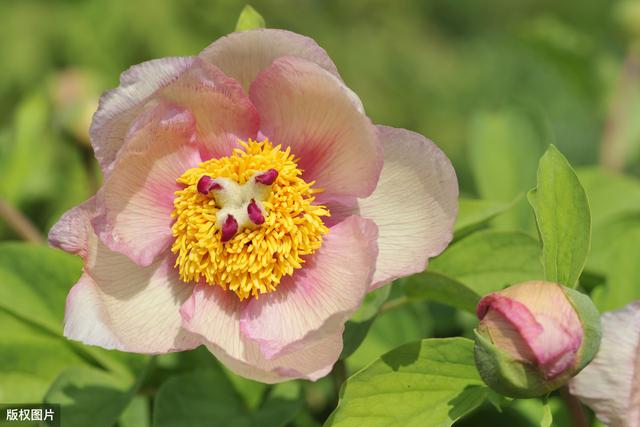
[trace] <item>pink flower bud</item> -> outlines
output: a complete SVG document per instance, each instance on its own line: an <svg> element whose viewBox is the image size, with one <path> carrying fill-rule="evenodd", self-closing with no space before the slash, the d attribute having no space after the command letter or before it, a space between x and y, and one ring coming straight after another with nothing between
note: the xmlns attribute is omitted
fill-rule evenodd
<svg viewBox="0 0 640 427"><path fill-rule="evenodd" d="M530 397L544 394L564 384L592 359L600 342L599 314L587 296L573 290L550 282L533 281L512 286L501 291L487 295L478 303L477 312L480 323L476 331L476 361L482 377L490 386L503 394L516 397Z"/></svg>

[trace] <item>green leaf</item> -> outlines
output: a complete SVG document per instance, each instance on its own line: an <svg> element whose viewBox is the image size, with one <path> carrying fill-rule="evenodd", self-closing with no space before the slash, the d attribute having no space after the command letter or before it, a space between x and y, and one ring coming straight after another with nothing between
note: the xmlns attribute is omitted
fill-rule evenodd
<svg viewBox="0 0 640 427"><path fill-rule="evenodd" d="M435 272L427 271L412 276L406 279L404 283L404 287L407 297L413 300L429 300L452 306L459 309L475 314L475 308L480 299L480 295L475 292L456 280Z"/></svg>
<svg viewBox="0 0 640 427"><path fill-rule="evenodd" d="M529 193L529 200L535 212L539 233L542 243L542 262L547 280L570 287L576 287L581 273L585 265L590 246L591 234L591 218L589 204L584 190L577 176L566 158L551 144L539 162L537 187Z"/></svg>
<svg viewBox="0 0 640 427"><path fill-rule="evenodd" d="M640 181L631 177L613 173L596 167L588 167L575 170L579 179L588 197L592 218L594 236L597 231L599 225L608 221L621 214L633 212L640 212Z"/></svg>
<svg viewBox="0 0 640 427"><path fill-rule="evenodd" d="M460 198L459 203L458 215L454 227L454 232L456 239L484 225L497 216L505 212L512 207L512 204L498 201L476 199Z"/></svg>
<svg viewBox="0 0 640 427"><path fill-rule="evenodd" d="M540 425L542 427L551 427L553 422L553 417L552 413L551 408L547 400L545 399L543 407L543 416L541 420Z"/></svg>
<svg viewBox="0 0 640 427"><path fill-rule="evenodd" d="M638 278L640 278L640 264L638 261L638 248L640 240L640 224L634 228L627 228L625 234L621 236L619 240L612 244L613 247L608 258L607 280L605 285L597 288L592 295L594 302L600 311L609 311L618 309L633 301L640 299L640 286L638 286Z"/></svg>
<svg viewBox="0 0 640 427"><path fill-rule="evenodd" d="M408 304L399 309L388 310L376 317L365 339L360 346L347 360L347 365L349 372L354 372L370 364L372 360L378 358L393 348L419 340L426 336L431 336L433 332L433 319L425 303L419 303L413 304ZM402 290L398 286L396 290Z"/></svg>
<svg viewBox="0 0 640 427"><path fill-rule="evenodd" d="M485 230L473 234L453 244L441 255L430 262L429 271L436 272L455 279L477 294L481 296L493 291L499 290L508 285L528 280L541 279L543 275L539 260L540 251L538 242L530 236L524 233L495 230Z"/></svg>
<svg viewBox="0 0 640 427"><path fill-rule="evenodd" d="M386 285L366 295L361 306L346 324L343 334L343 338L344 346L340 358L345 359L355 352L365 338L383 303L387 300L391 290L391 285Z"/></svg>
<svg viewBox="0 0 640 427"><path fill-rule="evenodd" d="M0 340L5 340L10 347L6 357L15 359L17 354L24 354L23 361L38 365L43 353L55 363L48 365L48 372L42 373L36 366L22 365L16 367L16 372L23 370L33 377L38 387L30 388L27 394L39 396L36 401L41 399L51 382L64 368L74 365L81 366L90 361L106 368L126 379L132 379L132 369L129 363L145 359L141 356L105 350L91 346L86 346L68 340L62 336L62 329L65 303L68 292L80 275L82 263L80 259L58 250L16 242L0 242L0 312L7 313L13 324L12 331L25 331L19 335L5 334Z"/></svg>
<svg viewBox="0 0 640 427"><path fill-rule="evenodd" d="M445 339L428 339L402 346L384 355L367 367L348 379L342 386L338 406L324 426L356 426L360 427L393 426L448 426L483 403L488 392L476 370L473 355L473 341L463 338L449 338Z"/></svg>
<svg viewBox="0 0 640 427"><path fill-rule="evenodd" d="M84 360L78 355L68 343L58 337L43 330L36 325L27 323L8 313L4 309L0 309L0 324L2 328L0 335L0 402L22 402L27 403L41 402L52 381L57 377L58 373L69 366L86 364Z"/></svg>
<svg viewBox="0 0 640 427"><path fill-rule="evenodd" d="M247 411L242 398L234 389L231 383L222 370L208 369L172 377L162 385L157 394L154 407L153 426L158 427L172 426L193 427L199 426L208 427L222 426L237 427L258 425L268 427L284 426L293 419L301 407L301 402L298 394L299 390L292 392L293 383L284 385L290 389L275 389L260 408L252 412Z"/></svg>
<svg viewBox="0 0 640 427"><path fill-rule="evenodd" d="M470 133L470 161L479 195L484 199L510 203L517 197L522 195L535 185L536 169L531 159L539 158L543 151L543 137L531 119L524 114L514 111L501 111L503 112L484 113L477 115L473 121ZM528 231L534 228L533 219L526 203L519 203L513 209L496 219L495 223L501 228L518 229Z"/></svg>
<svg viewBox="0 0 640 427"><path fill-rule="evenodd" d="M65 427L111 427L127 407L133 397L135 389L130 383L125 382L120 378L99 370L87 367L71 368L62 372L51 386L45 398L46 403L61 404L61 417L64 421Z"/></svg>
<svg viewBox="0 0 640 427"><path fill-rule="evenodd" d="M29 198L55 190L54 183L50 180L51 166L50 161L54 154L52 144L47 140L49 124L49 106L43 93L38 92L30 96L25 97L16 110L13 126L14 134L6 147L0 147L0 196L12 203L17 204Z"/></svg>
<svg viewBox="0 0 640 427"><path fill-rule="evenodd" d="M133 397L123 412L118 420L119 427L148 427L151 425L149 400L147 396L142 396L138 395Z"/></svg>
<svg viewBox="0 0 640 427"><path fill-rule="evenodd" d="M264 18L250 5L246 5L241 12L236 25L235 32L243 31L255 29L265 28L266 26Z"/></svg>
<svg viewBox="0 0 640 427"><path fill-rule="evenodd" d="M0 308L36 324L55 334L62 335L62 321L64 314L64 306L67 294L71 287L79 278L81 271L82 263L79 258L60 251L41 246L5 242L0 244Z"/></svg>

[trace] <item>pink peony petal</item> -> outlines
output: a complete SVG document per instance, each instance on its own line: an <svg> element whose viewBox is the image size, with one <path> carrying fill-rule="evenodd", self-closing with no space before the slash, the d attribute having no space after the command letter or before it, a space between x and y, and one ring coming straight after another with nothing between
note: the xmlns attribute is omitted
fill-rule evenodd
<svg viewBox="0 0 640 427"><path fill-rule="evenodd" d="M132 67L121 75L119 87L106 93L101 97L98 109L94 115L90 131L92 145L97 159L106 175L111 166L124 142L124 138L131 124L143 110L149 100L159 89L168 85L175 81L181 73L192 65L194 58L190 57L178 57L176 58L166 58L149 61Z"/></svg>
<svg viewBox="0 0 640 427"><path fill-rule="evenodd" d="M110 173L117 155L125 141L125 137L135 120L150 109L155 108L158 101L168 101L180 107L190 110L196 119L198 136L208 148L208 156L228 154L239 139L245 139L256 136L259 123L257 112L238 83L214 66L196 57L194 58L169 58L146 62L132 68L121 76L121 86L105 94L94 117L91 129L91 140L97 157L106 176Z"/></svg>
<svg viewBox="0 0 640 427"><path fill-rule="evenodd" d="M249 301L242 311L241 320L241 332L248 338L260 344L261 351L268 360L301 350L326 337L331 336L341 329L348 318L357 310L370 285L377 254L376 244L377 228L373 222L356 216L352 216L334 227L324 239L322 247L312 256L307 259L302 269L297 271L294 275L283 280L277 291Z"/></svg>
<svg viewBox="0 0 640 427"><path fill-rule="evenodd" d="M194 139L195 123L192 115L186 111L161 104L139 119L114 165L113 171L106 179L102 188L96 197L97 213L92 222L95 230L100 238L111 250L120 252L130 257L133 261L142 266L150 265L173 241L171 230L174 192L179 189L176 179L186 170L197 165L200 161L199 148L190 142Z"/></svg>
<svg viewBox="0 0 640 427"><path fill-rule="evenodd" d="M271 360L264 359L258 344L242 336L240 329L240 314L247 301L241 302L234 293L226 291L217 286L200 285L196 287L190 299L185 302L181 311L184 329L198 335L204 340L207 347L217 358L235 373L251 379L268 383L275 383L298 378L315 380L328 374L342 351L342 327L332 335L322 339L299 351Z"/></svg>
<svg viewBox="0 0 640 427"><path fill-rule="evenodd" d="M436 145L419 134L404 130L382 126L378 126L384 151L384 164L378 185L373 194L365 199L359 200L359 214L374 220L379 227L379 254L373 282L376 288L394 279L423 271L428 259L441 253L447 246L452 238L453 227L457 213L458 184L455 172L448 158Z"/></svg>
<svg viewBox="0 0 640 427"><path fill-rule="evenodd" d="M325 51L312 39L289 31L273 29L260 29L256 30L233 33L219 39L206 48L199 56L206 61L211 63L221 69L224 73L238 81L246 91L261 71L271 65L273 61L283 56L292 56L301 58L315 63L333 75L339 77L335 66Z"/></svg>
<svg viewBox="0 0 640 427"><path fill-rule="evenodd" d="M238 147L238 140L256 139L260 120L255 108L238 82L224 74L221 70L197 57L191 67L184 72L175 82L158 92L158 97L189 110L195 118L198 138L205 148L203 155L205 159L230 155L233 149Z"/></svg>
<svg viewBox="0 0 640 427"><path fill-rule="evenodd" d="M589 365L570 382L570 392L595 411L597 418L610 427L640 427L640 301L636 301L618 310L604 313L601 318L603 336L600 349L595 358Z"/></svg>
<svg viewBox="0 0 640 427"><path fill-rule="evenodd" d="M64 336L70 339L82 342L88 345L96 345L108 349L125 350L125 347L111 329L110 320L98 288L93 279L85 273L73 287L68 294L65 307Z"/></svg>
<svg viewBox="0 0 640 427"><path fill-rule="evenodd" d="M298 163L307 181L317 181L317 187L324 189L328 197L343 195L366 197L372 193L378 181L382 164L382 151L375 128L353 103L345 86L336 78L314 63L291 57L284 57L277 60L268 68L261 72L251 86L249 93L261 116L261 132L276 144L291 148L294 155L300 159Z"/></svg>
<svg viewBox="0 0 640 427"><path fill-rule="evenodd" d="M49 231L48 239L51 246L59 248L67 252L86 258L87 254L88 234L93 232L89 224L90 217L95 213L95 197L91 197L90 199L64 213L58 221Z"/></svg>
<svg viewBox="0 0 640 427"><path fill-rule="evenodd" d="M164 257L147 267L141 267L133 263L125 256L111 251L96 240L96 244L89 249L91 255L85 270L94 281L105 315L105 326L112 331L122 345L121 349L132 352L152 354L183 350L193 348L200 344L200 340L181 328L180 306L190 297L194 287L181 282L176 271L173 267L173 257ZM73 319L73 314L72 305L67 309L67 325L83 321L96 321L92 318ZM81 335L67 335L73 339L84 339ZM86 342L106 346L105 342ZM79 331L68 327L68 331Z"/></svg>
<svg viewBox="0 0 640 427"><path fill-rule="evenodd" d="M86 209L74 224L86 231L86 241L82 251L85 255L85 272L68 295L65 313L65 336L91 345L98 345L104 348L143 353L160 353L194 348L201 341L181 328L182 320L178 310L192 293L193 287L180 282L173 267L173 258L166 257L147 267L143 268L135 264L125 256L111 251L101 243L90 227L89 218L93 215Z"/></svg>

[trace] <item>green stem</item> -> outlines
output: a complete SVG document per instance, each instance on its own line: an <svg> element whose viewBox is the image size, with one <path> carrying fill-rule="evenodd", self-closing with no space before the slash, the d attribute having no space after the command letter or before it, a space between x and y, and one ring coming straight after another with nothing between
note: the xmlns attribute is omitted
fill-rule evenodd
<svg viewBox="0 0 640 427"><path fill-rule="evenodd" d="M20 211L4 200L0 198L0 218L4 219L7 224L23 239L36 244L44 244L45 240L39 231L27 217L23 215Z"/></svg>
<svg viewBox="0 0 640 427"><path fill-rule="evenodd" d="M624 135L631 119L628 112L640 84L640 48L636 46L631 46L623 64L606 121L603 137L600 149L600 164L607 169L618 172L624 170L628 147Z"/></svg>
<svg viewBox="0 0 640 427"><path fill-rule="evenodd" d="M378 315L382 315L388 311L398 308L407 304L411 302L411 300L405 296L393 299L386 302L380 307Z"/></svg>
<svg viewBox="0 0 640 427"><path fill-rule="evenodd" d="M568 386L564 386L559 390L562 398L566 406L569 411L574 427L589 427L590 425L584 408L579 400L569 392Z"/></svg>
<svg viewBox="0 0 640 427"><path fill-rule="evenodd" d="M345 362L340 358L335 364L331 373L331 376L333 380L335 389L336 391L336 395L339 396L340 391L342 384L346 381L347 377L347 371Z"/></svg>

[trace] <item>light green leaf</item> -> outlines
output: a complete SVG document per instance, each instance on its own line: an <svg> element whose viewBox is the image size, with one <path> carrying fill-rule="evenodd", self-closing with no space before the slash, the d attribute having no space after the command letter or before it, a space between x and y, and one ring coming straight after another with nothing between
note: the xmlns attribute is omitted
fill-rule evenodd
<svg viewBox="0 0 640 427"><path fill-rule="evenodd" d="M407 343L414 342L432 334L433 323L431 314L424 303L406 304L400 309L389 310L376 316L365 339L355 352L346 360L350 372L354 372L370 364L372 360L380 357L391 349ZM395 290L401 290L398 286Z"/></svg>
<svg viewBox="0 0 640 427"><path fill-rule="evenodd" d="M80 258L68 254L61 251L41 246L5 242L0 244L0 308L30 321L55 334L62 335L62 322L67 293L80 276L82 264Z"/></svg>
<svg viewBox="0 0 640 427"><path fill-rule="evenodd" d="M631 177L614 173L595 167L589 167L576 170L577 175L588 197L592 218L594 237L599 225L606 222L619 215L632 212L640 212L640 181Z"/></svg>
<svg viewBox="0 0 640 427"><path fill-rule="evenodd" d="M587 267L589 270L602 275L608 275L612 272L610 261L615 255L614 253L618 244L630 231L640 227L640 211L621 214L599 224L594 230L592 241L592 246L587 263Z"/></svg>
<svg viewBox="0 0 640 427"><path fill-rule="evenodd" d="M609 311L618 309L633 301L640 299L640 287L638 281L640 277L640 263L638 259L638 250L640 239L640 225L633 228L628 228L624 234L616 242L612 243L612 249L608 258L607 280L605 285L597 288L592 295L594 302L600 311Z"/></svg>
<svg viewBox="0 0 640 427"><path fill-rule="evenodd" d="M67 294L80 275L82 263L79 258L51 248L15 242L2 242L0 246L0 310L11 314L31 328L30 336L45 337L49 340L58 340L62 346L76 352L126 378L131 378L130 362L144 360L142 356L104 350L93 346L84 346L78 343L69 341L62 336L64 309ZM49 373L55 377L65 365L61 364Z"/></svg>
<svg viewBox="0 0 640 427"><path fill-rule="evenodd" d="M473 120L470 137L470 161L479 195L484 199L510 203L519 196L524 194L535 185L536 167L532 159L538 159L544 150L542 144L543 136L528 116L515 111L501 111L503 112L484 113L477 115ZM524 202L516 205L513 209L496 219L494 223L501 228L516 229L529 231L534 229L534 222L530 211Z"/></svg>
<svg viewBox="0 0 640 427"><path fill-rule="evenodd" d="M361 306L346 324L343 334L343 338L344 346L340 358L345 359L355 352L365 338L382 304L387 300L391 290L391 285L386 285L366 295Z"/></svg>
<svg viewBox="0 0 640 427"><path fill-rule="evenodd" d="M149 398L146 396L136 395L131 400L118 419L118 423L119 427L149 427L151 424Z"/></svg>
<svg viewBox="0 0 640 427"><path fill-rule="evenodd" d="M584 267L590 247L591 233L591 218L589 204L584 189L566 158L551 144L539 162L537 187L529 193L529 200L535 212L537 224L543 247L542 252L542 262L547 280L570 287L576 287L581 273Z"/></svg>
<svg viewBox="0 0 640 427"><path fill-rule="evenodd" d="M429 300L452 306L459 309L475 314L475 308L480 299L480 295L475 292L456 280L436 272L428 271L411 276L404 281L404 289L407 297L413 300Z"/></svg>
<svg viewBox="0 0 640 427"><path fill-rule="evenodd" d="M86 363L65 341L43 330L36 325L29 324L8 313L4 309L0 309L0 324L2 328L0 335L0 402L41 402L52 381L56 378L60 371L70 366L80 366Z"/></svg>
<svg viewBox="0 0 640 427"><path fill-rule="evenodd" d="M236 25L235 31L243 31L262 28L265 28L266 26L264 18L250 5L246 5L241 12Z"/></svg>
<svg viewBox="0 0 640 427"><path fill-rule="evenodd" d="M87 367L71 368L62 372L51 386L45 398L46 403L61 404L61 417L64 421L65 427L111 427L127 407L133 397L135 390L133 384L125 382L120 378L99 370Z"/></svg>
<svg viewBox="0 0 640 427"><path fill-rule="evenodd" d="M19 105L16 111L13 125L14 129L14 137L6 141L8 145L0 148L0 196L12 203L16 204L34 196L43 194L54 189L54 183L50 178L51 167L50 160L54 156L52 144L47 140L48 136L47 131L50 125L49 120L49 106L43 93L36 93L26 97Z"/></svg>
<svg viewBox="0 0 640 427"><path fill-rule="evenodd" d="M540 250L538 242L530 236L524 233L495 230L485 230L473 234L453 244L441 255L430 262L429 271L436 272L455 279L476 293L481 296L493 291L501 289L507 285L524 281L544 278L539 259Z"/></svg>
<svg viewBox="0 0 640 427"><path fill-rule="evenodd" d="M349 378L342 386L338 406L325 425L338 427L415 426L427 427L434 426L442 427L448 426L483 403L489 389L484 385L476 370L473 355L473 341L463 338L448 338L446 339L429 339L401 346L383 356L361 371Z"/></svg>
<svg viewBox="0 0 640 427"><path fill-rule="evenodd" d="M551 408L548 401L545 399L543 406L543 415L540 423L540 427L551 427L551 426L553 422L553 417L552 413Z"/></svg>
<svg viewBox="0 0 640 427"><path fill-rule="evenodd" d="M171 427L175 426L188 427L213 427L217 426L232 427L250 427L254 425L269 427L277 427L287 425L301 408L301 403L297 389L292 392L291 388L297 385L289 384L282 386L290 389L276 388L260 408L252 412L247 411L241 396L234 390L233 386L222 370L208 369L172 377L162 385L156 396L153 423L153 427Z"/></svg>
<svg viewBox="0 0 640 427"><path fill-rule="evenodd" d="M504 202L480 199L476 199L460 198L459 203L458 215L454 227L455 238L458 238L484 225L497 216L505 212L512 207L512 204Z"/></svg>

